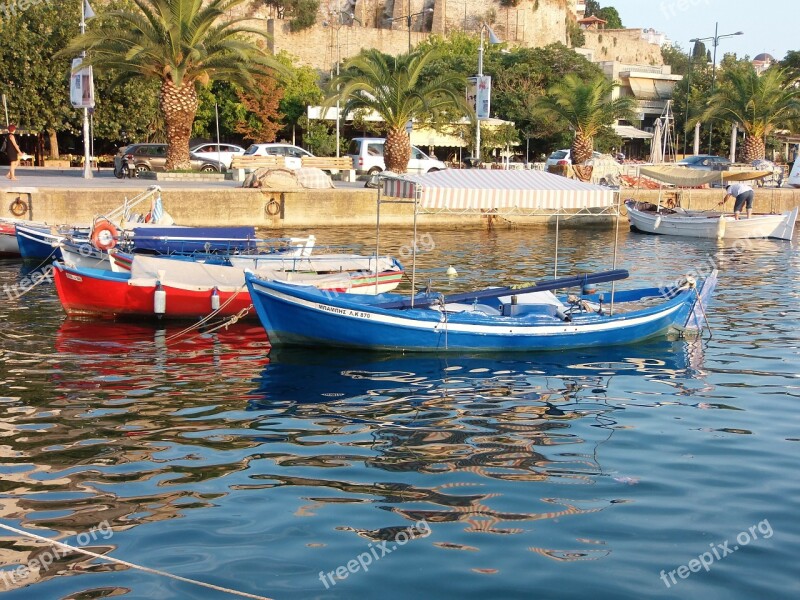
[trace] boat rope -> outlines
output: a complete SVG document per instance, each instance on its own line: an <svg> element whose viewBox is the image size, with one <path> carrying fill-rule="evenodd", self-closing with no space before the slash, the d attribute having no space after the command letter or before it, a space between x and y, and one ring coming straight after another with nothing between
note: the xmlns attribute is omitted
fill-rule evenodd
<svg viewBox="0 0 800 600"><path fill-rule="evenodd" d="M166 338L165 341L168 342L173 341L178 338L197 329L215 317L229 304L246 288L246 284L235 291L225 302L221 303L220 307L207 315L195 323L181 331Z"/></svg>
<svg viewBox="0 0 800 600"><path fill-rule="evenodd" d="M36 271L40 269L51 261L61 246L54 246L51 252L40 264L35 267L32 271Z"/></svg>
<svg viewBox="0 0 800 600"><path fill-rule="evenodd" d="M130 568L184 582L229 594L259 600L271 600L266 597L219 586L212 584L176 575L174 574L144 566L101 554L96 553L91 551L19 529L0 523L1 528L19 535L47 543L72 552L76 552L115 564L126 566Z"/></svg>
<svg viewBox="0 0 800 600"><path fill-rule="evenodd" d="M26 294L46 280L48 280L47 276L43 275L40 269L44 266L48 264L58 250L57 246L46 259L44 259L38 266L31 270L28 274L39 273L40 277L39 278L29 277L31 285L24 288L18 294L14 294L16 299Z"/></svg>
<svg viewBox="0 0 800 600"><path fill-rule="evenodd" d="M236 314L214 326L203 330L196 335L184 340L188 342L198 338L203 335L207 335L223 328L227 328L247 316L253 307L251 303L248 307L242 309ZM166 339L172 339L171 337Z"/></svg>
<svg viewBox="0 0 800 600"><path fill-rule="evenodd" d="M704 322L709 332L709 339L713 338L713 333L701 299L698 291L696 286L693 286L694 291L696 296L698 306L700 307Z"/></svg>

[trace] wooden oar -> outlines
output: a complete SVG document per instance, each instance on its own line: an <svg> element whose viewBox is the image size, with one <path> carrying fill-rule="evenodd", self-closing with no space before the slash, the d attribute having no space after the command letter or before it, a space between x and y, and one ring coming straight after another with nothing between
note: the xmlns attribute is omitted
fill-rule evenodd
<svg viewBox="0 0 800 600"><path fill-rule="evenodd" d="M596 283L601 283L619 280L629 277L629 273L625 268L607 271L599 272L548 280L531 286L520 288L502 287L459 293L444 297L444 302L449 303L469 301L487 298L496 298L509 295L519 295L532 292L544 291ZM375 306L388 309L399 308L409 308L413 305L411 299L376 304ZM413 308L424 308L440 300L436 296L430 298L414 299Z"/></svg>

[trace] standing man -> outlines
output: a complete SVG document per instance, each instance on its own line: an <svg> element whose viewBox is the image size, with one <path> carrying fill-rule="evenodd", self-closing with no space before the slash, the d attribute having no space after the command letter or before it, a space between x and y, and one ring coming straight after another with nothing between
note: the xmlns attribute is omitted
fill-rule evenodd
<svg viewBox="0 0 800 600"><path fill-rule="evenodd" d="M725 203L729 197L735 198L734 211L735 220L739 220L742 207L746 205L746 214L748 219L751 217L754 194L753 188L741 182L738 182L733 184L729 184L726 189L726 194L721 204Z"/></svg>

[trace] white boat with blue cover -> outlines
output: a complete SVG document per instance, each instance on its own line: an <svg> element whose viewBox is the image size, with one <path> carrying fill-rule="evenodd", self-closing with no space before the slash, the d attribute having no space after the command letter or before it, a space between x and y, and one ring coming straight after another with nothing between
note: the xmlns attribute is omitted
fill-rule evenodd
<svg viewBox="0 0 800 600"><path fill-rule="evenodd" d="M610 293L555 297L551 290L615 280L628 276L626 271L608 272L551 280L525 289L493 288L446 297L438 294L419 294L412 299L395 293L370 296L325 293L308 286L290 285L262 280L251 274L246 278L251 299L272 345L296 345L418 352L467 351L538 351L628 344L677 331L702 328L706 307L716 284L716 270L699 285L689 280L685 285L666 289L656 287L615 292L613 301Z"/></svg>

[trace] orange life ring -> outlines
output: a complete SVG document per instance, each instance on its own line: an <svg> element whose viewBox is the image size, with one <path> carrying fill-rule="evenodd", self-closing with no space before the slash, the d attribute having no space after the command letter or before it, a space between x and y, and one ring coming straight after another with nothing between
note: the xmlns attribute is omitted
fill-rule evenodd
<svg viewBox="0 0 800 600"><path fill-rule="evenodd" d="M105 221L94 225L90 238L93 245L100 250L108 250L115 247L117 242L117 238L119 234L118 230L112 223Z"/></svg>
<svg viewBox="0 0 800 600"><path fill-rule="evenodd" d="M16 217L20 217L25 214L28 210L28 204L18 197L10 204L9 208L10 212Z"/></svg>

